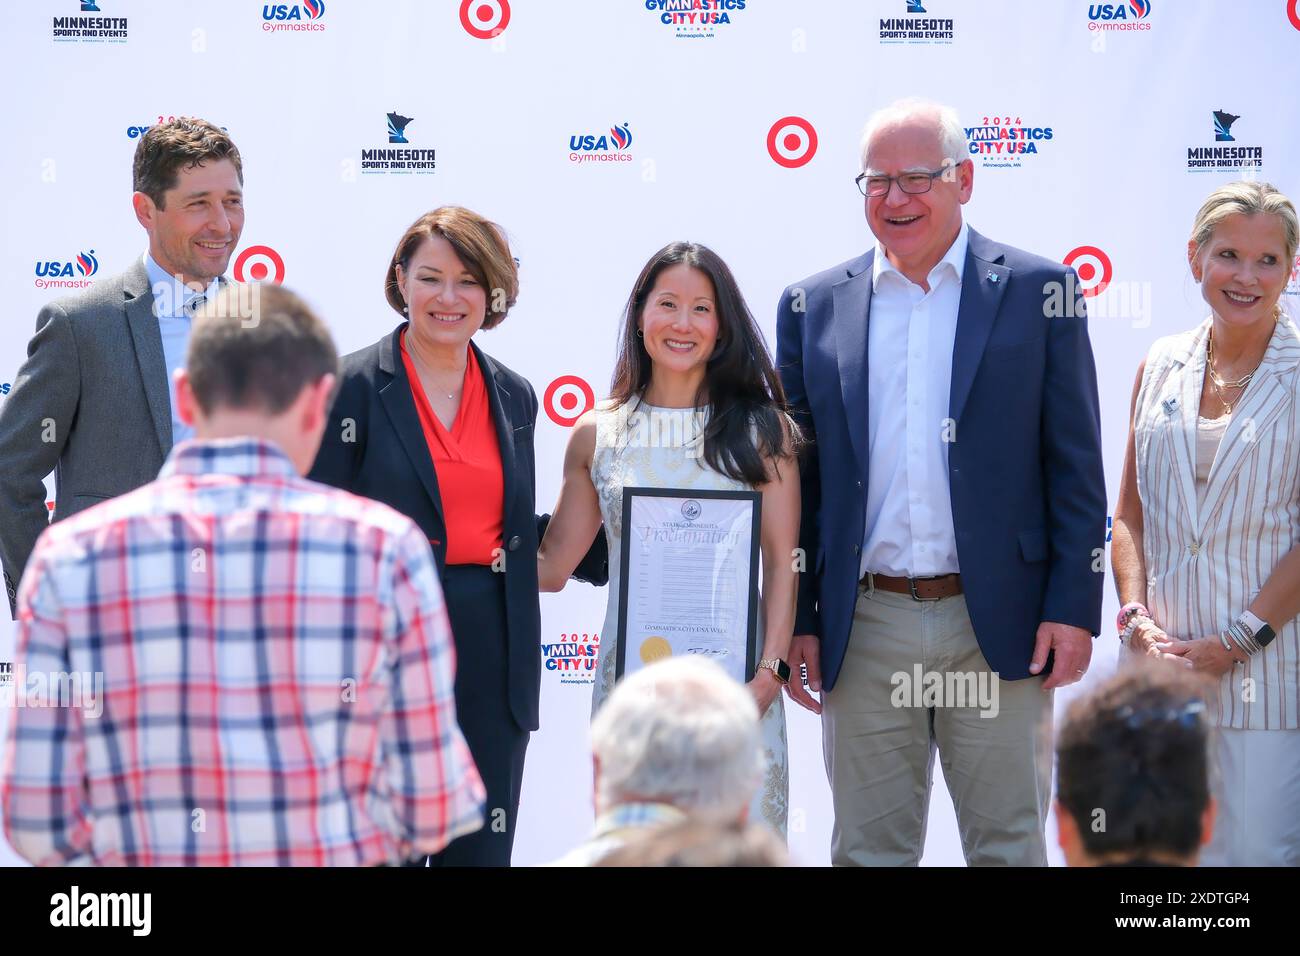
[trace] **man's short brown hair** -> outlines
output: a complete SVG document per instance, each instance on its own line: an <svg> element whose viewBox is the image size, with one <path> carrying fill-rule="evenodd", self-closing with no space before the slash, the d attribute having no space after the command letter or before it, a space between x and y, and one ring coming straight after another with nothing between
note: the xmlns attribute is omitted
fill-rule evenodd
<svg viewBox="0 0 1300 956"><path fill-rule="evenodd" d="M261 411L274 416L286 410L308 385L314 384L327 374L339 375L338 353L327 327L298 296L283 287L265 283L246 284L228 283L196 316L188 347L187 370L195 400L206 415L219 408Z"/></svg>
<svg viewBox="0 0 1300 956"><path fill-rule="evenodd" d="M1201 676L1162 662L1139 659L1069 707L1057 743L1058 801L1074 821L1089 856L1146 858L1156 855L1192 856L1201 844L1203 814L1210 798L1210 711L1206 695L1214 690Z"/></svg>
<svg viewBox="0 0 1300 956"><path fill-rule="evenodd" d="M487 292L487 307L482 329L490 329L499 324L516 301L518 292L518 272L503 230L494 223L463 207L443 206L423 215L410 226L399 241L387 271L385 282L385 298L397 312L404 314L405 301L400 293L396 270L400 264L404 272L409 270L411 259L422 243L436 235L445 238L451 245L467 270Z"/></svg>
<svg viewBox="0 0 1300 956"><path fill-rule="evenodd" d="M232 140L223 130L200 118L177 117L169 121L152 126L143 134L136 148L133 164L133 189L148 195L159 209L165 208L164 193L176 186L180 171L211 161L230 160L233 164L242 187L243 182L241 157Z"/></svg>

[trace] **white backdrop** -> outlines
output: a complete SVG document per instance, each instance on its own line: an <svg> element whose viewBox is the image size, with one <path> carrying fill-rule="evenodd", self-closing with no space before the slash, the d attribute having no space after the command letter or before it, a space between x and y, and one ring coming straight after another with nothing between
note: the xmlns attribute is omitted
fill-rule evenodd
<svg viewBox="0 0 1300 956"><path fill-rule="evenodd" d="M1033 152L980 151L967 221L992 238L1060 259L1082 246L1097 250L1073 261L1088 285L1105 257L1111 285L1088 302L1100 382L1108 487L1115 498L1134 372L1152 339L1196 324L1206 311L1184 265L1192 215L1211 188L1242 174L1230 167L1189 168L1189 149L1245 147L1282 191L1298 195L1296 90L1300 87L1300 17L1295 0L1156 0L1096 5L1083 0L921 0L926 13L908 13L909 0L709 0L718 24L663 12L691 1L612 0L578 5L542 0L385 0L264 4L259 0L98 0L98 14L76 0L44 0L7 7L0 48L5 136L0 172L8 185L2 265L11 304L0 316L0 402L23 359L39 305L70 290L44 284L88 282L123 271L146 247L130 206L130 162L140 129L174 114L201 115L227 128L244 156L247 218L241 248L271 247L244 261L245 278L279 257L284 281L319 307L345 353L369 344L397 324L381 293L385 265L402 230L421 213L446 202L467 205L504 225L521 262L520 303L499 330L479 335L481 346L532 381L540 398L557 378L577 375L600 397L608 387L621 308L645 259L670 239L708 243L731 265L770 342L778 296L784 285L858 254L872 241L854 185L859 131L870 110L906 94L954 104L977 142L1033 144ZM557 856L584 836L591 822L587 671L544 671L541 727L529 750L515 862L532 865ZM790 707L791 851L804 864L827 863L831 815L816 718ZM576 584L542 601L545 644L597 634L606 593ZM541 413L537 433L539 508L553 507L568 429ZM962 862L950 800L936 785L925 864ZM434 150L434 169L364 171L363 152L378 149ZM1113 668L1115 639L1102 635L1084 688ZM404 145L389 145L387 113L408 117ZM1215 142L1215 110L1234 115L1229 142ZM0 622L0 661L12 660L12 623ZM599 148L575 162L570 138L586 136ZM495 38L477 39L461 20L472 27L505 25ZM582 410L566 405L562 387L552 403L560 417ZM795 133L789 116L810 124L817 141ZM0 862L18 860L0 840ZM1116 611L1109 586L1104 621ZM1074 691L1057 694L1058 713Z"/></svg>

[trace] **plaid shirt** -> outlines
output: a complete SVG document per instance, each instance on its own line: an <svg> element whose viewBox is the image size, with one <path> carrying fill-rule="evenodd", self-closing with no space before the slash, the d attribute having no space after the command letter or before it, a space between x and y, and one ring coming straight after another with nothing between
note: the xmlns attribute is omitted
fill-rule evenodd
<svg viewBox="0 0 1300 956"><path fill-rule="evenodd" d="M151 484L53 525L40 537L19 590L13 711L0 793L7 839L20 854L39 865L87 858L103 865L366 865L433 853L482 824L484 789L456 720L453 692L454 650L431 552L417 525L387 506L303 479L278 447L254 438L181 443Z"/></svg>

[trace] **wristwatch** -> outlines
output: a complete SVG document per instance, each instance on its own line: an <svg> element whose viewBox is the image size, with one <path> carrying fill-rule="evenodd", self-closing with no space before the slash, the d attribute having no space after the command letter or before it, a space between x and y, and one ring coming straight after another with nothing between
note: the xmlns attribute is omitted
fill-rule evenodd
<svg viewBox="0 0 1300 956"><path fill-rule="evenodd" d="M771 659L763 659L758 662L758 668L761 669L765 668L771 670L780 682L782 684L788 684L791 674L791 670L788 664L783 660L779 658L773 658Z"/></svg>

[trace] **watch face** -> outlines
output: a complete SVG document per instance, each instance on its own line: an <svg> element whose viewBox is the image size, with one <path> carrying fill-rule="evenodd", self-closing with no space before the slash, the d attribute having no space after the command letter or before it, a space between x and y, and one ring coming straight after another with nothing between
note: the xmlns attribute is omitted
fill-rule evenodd
<svg viewBox="0 0 1300 956"><path fill-rule="evenodd" d="M784 683L788 683L791 675L791 670L788 664L783 660L778 660L776 671L778 678Z"/></svg>

